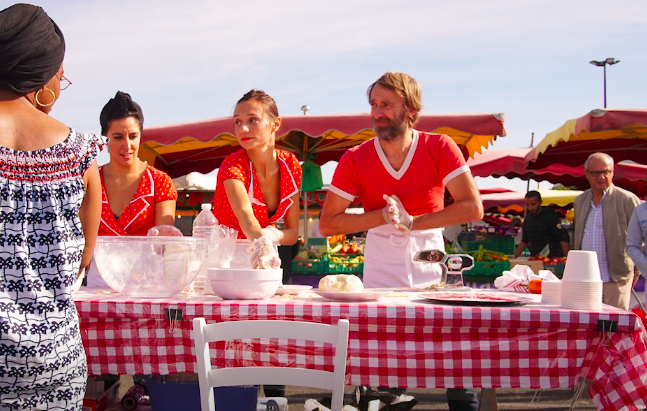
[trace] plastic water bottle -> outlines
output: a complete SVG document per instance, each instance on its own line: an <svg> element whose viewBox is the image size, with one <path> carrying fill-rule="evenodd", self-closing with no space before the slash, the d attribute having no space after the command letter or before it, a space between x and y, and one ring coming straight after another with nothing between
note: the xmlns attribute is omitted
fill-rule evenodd
<svg viewBox="0 0 647 411"><path fill-rule="evenodd" d="M211 238L214 227L218 225L218 222L211 210L212 209L212 205L208 203L203 203L201 206L201 210L202 210L194 220L193 225L192 233L193 237L207 238L209 241Z"/></svg>
<svg viewBox="0 0 647 411"><path fill-rule="evenodd" d="M213 231L218 224L218 222L211 210L212 208L211 204L204 203L200 206L202 210L194 220L192 233L193 237L200 238L205 238L211 243ZM211 289L207 280L208 275L207 274L210 260L211 248L211 244L207 248L207 254L196 278L189 287L187 291L197 294L203 294L206 292L210 292Z"/></svg>

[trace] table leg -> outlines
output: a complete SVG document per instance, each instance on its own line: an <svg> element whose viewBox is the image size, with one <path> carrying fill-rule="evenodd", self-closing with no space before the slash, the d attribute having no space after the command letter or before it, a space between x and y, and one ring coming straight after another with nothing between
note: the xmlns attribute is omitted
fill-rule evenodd
<svg viewBox="0 0 647 411"><path fill-rule="evenodd" d="M568 411L573 411L575 408L577 402L582 394L587 394L590 388L592 381L585 378L579 378L578 382L574 388L574 394L571 400L571 405Z"/></svg>
<svg viewBox="0 0 647 411"><path fill-rule="evenodd" d="M479 411L497 411L496 392L494 388L481 388L481 395L479 401Z"/></svg>

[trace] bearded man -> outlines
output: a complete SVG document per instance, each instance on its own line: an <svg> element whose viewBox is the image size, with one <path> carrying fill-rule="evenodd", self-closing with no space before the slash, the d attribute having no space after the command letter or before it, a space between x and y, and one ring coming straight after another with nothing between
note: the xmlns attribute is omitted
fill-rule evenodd
<svg viewBox="0 0 647 411"><path fill-rule="evenodd" d="M441 271L437 264L413 261L416 252L424 250L445 250L441 228L479 220L483 217L483 208L475 182L459 148L451 138L445 135L420 132L413 128L417 122L421 108L421 89L417 81L403 73L388 72L369 87L367 92L376 137L346 152L337 166L322 212L319 228L322 235L342 234L368 230L364 255L363 281L366 287L389 287L423 288L440 283ZM447 394L450 410L477 410L478 402L474 389L449 389ZM361 201L366 213L359 215L345 214L346 210L357 195ZM446 186L456 202L444 209L444 194Z"/></svg>

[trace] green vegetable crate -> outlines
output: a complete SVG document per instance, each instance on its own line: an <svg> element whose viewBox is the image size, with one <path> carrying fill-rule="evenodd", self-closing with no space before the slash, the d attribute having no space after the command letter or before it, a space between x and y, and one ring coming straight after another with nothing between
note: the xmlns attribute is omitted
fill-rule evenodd
<svg viewBox="0 0 647 411"><path fill-rule="evenodd" d="M464 251L477 251L481 244L486 250L499 252L508 255L514 254L515 248L515 238L507 236L487 236L484 241L464 241L460 244Z"/></svg>
<svg viewBox="0 0 647 411"><path fill-rule="evenodd" d="M292 260L292 270L293 274L327 274L328 270L329 260L325 259L319 260Z"/></svg>
<svg viewBox="0 0 647 411"><path fill-rule="evenodd" d="M510 270L510 264L509 260L504 262L474 262L475 266L471 270L465 271L463 273L467 281L471 281L470 277L488 277L492 281L497 277L502 275L502 271Z"/></svg>
<svg viewBox="0 0 647 411"><path fill-rule="evenodd" d="M328 267L328 273L341 274L363 274L363 261L356 265L346 265L339 263L333 262L329 262Z"/></svg>

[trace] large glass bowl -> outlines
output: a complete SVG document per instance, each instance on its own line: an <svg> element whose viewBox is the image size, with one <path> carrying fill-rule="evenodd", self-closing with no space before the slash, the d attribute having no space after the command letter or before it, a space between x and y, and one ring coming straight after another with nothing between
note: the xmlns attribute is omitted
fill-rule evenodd
<svg viewBox="0 0 647 411"><path fill-rule="evenodd" d="M132 296L157 298L170 297L179 293L195 279L206 256L207 244L207 239L188 237L138 236L99 236L96 243L94 257L99 272L104 281L115 291Z"/></svg>

